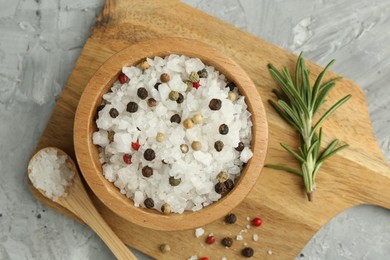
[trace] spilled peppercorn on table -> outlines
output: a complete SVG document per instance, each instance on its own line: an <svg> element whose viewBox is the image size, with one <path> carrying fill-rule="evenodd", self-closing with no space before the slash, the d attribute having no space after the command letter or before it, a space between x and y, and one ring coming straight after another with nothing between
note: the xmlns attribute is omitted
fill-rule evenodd
<svg viewBox="0 0 390 260"><path fill-rule="evenodd" d="M335 113L324 125L324 145L335 138L349 144L349 148L336 155L325 163L318 178L318 187L315 193L314 202L307 202L301 179L290 174L269 169L264 169L255 187L243 203L235 210L238 220L236 224L227 226L222 220L203 227L207 232L211 232L218 237L235 236L248 224L246 217L262 216L263 222L262 227L249 229L243 241L234 241L234 245L227 251L217 243L205 246L204 238L195 238L193 230L170 233L155 231L128 223L103 206L97 198L92 197L98 209L123 241L147 254L160 259L183 259L193 255L217 258L225 256L229 259L239 255L244 242L254 248L256 258L263 259L270 257L281 259L290 259L297 255L302 248L318 229L339 212L354 205L373 204L390 208L390 193L388 189L390 182L389 168L378 147L371 127L363 92L351 81L343 78L330 93L328 102L324 105L324 111L334 102L347 94L352 94L352 98ZM58 102L38 147L55 146L64 150L75 159L73 148L73 123L75 110L84 87L93 74L105 60L115 53L132 44L145 40L163 37L182 37L202 41L222 51L236 61L248 74L255 83L266 107L269 127L269 147L266 163L291 165L295 162L279 145L280 141L293 147L297 146L296 134L276 113L267 103L268 99L273 98L271 91L276 86L267 69L267 64L272 63L278 68L286 65L292 70L296 60L295 56L273 45L176 1L129 1L119 0L107 2L64 90ZM31 187L34 194L40 201L67 215L73 216L68 212L52 204ZM172 250L168 253L162 254L158 248L161 243L168 243ZM314 79L322 68L308 62ZM250 235L257 233L260 237L260 241L252 241ZM273 253L271 257L267 252L270 248ZM336 75L328 74L328 78Z"/></svg>

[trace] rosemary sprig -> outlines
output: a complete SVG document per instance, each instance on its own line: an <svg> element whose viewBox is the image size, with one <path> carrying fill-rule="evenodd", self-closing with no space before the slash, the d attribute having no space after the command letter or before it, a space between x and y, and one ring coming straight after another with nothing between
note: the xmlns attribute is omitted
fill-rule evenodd
<svg viewBox="0 0 390 260"><path fill-rule="evenodd" d="M329 92L341 78L339 77L332 79L322 84L323 77L328 69L334 62L334 60L328 63L324 70L320 73L313 86L310 85L310 71L305 67L305 63L301 53L298 58L295 70L295 78L293 80L287 68L285 66L280 73L272 64L268 65L269 71L280 87L281 91L274 89L273 91L278 99L277 104L271 100L268 101L278 113L292 126L299 132L301 144L297 151L282 143L281 146L301 162L301 169L298 170L283 166L275 165L266 165L266 167L282 170L302 176L305 184L308 200L311 201L316 187L315 180L318 173L324 161L339 151L347 147L347 144L337 147L340 141L336 139L321 151L322 131L321 124L339 107L349 99L352 95L348 95L338 101L327 111L321 116L317 122L313 122L315 115L319 108L325 101L326 96Z"/></svg>

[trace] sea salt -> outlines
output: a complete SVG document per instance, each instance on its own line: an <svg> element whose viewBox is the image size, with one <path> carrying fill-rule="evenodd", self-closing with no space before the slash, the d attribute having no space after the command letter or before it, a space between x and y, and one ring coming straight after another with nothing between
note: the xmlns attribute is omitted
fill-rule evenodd
<svg viewBox="0 0 390 260"><path fill-rule="evenodd" d="M47 197L53 200L53 201L57 201L59 197L64 197L67 195L66 188L70 185L75 174L72 169L72 165L67 161L67 155L58 155L56 149L45 149L36 154L31 161L28 167L29 174L28 175L34 187L43 191Z"/></svg>
<svg viewBox="0 0 390 260"><path fill-rule="evenodd" d="M203 235L205 231L203 228L197 228L195 231L195 235L197 238Z"/></svg>
<svg viewBox="0 0 390 260"><path fill-rule="evenodd" d="M150 67L143 71L140 66L125 67L121 70L130 80L122 85L118 80L113 85L110 92L103 95L103 109L98 112L97 130L93 135L93 143L99 146L99 156L105 178L111 182L138 207L145 207L144 200L151 197L155 209L160 211L163 204L169 203L172 212L196 211L219 200L222 196L216 192L214 187L218 181L216 177L220 171L226 171L232 181L240 174L244 163L248 162L253 155L251 149L251 115L247 108L244 96L240 96L236 87L233 91L238 97L233 102L228 98L229 88L225 87L227 83L226 78L212 67L204 64L200 59L172 54L163 58L159 57L147 58ZM200 79L198 89L187 90L186 81L191 73L203 70L207 71L208 77ZM197 114L202 114L203 122L188 129L182 126L185 119L190 119ZM209 101L215 98L221 100L221 109L215 111L209 108ZM178 91L183 97L182 103L170 100L169 96L171 91ZM146 149L154 149L155 159L148 161L142 156ZM147 90L148 96L144 101L137 96L137 90L142 87ZM144 177L141 169L145 166L153 167L153 176ZM138 110L133 113L127 112L127 105L130 101L138 104ZM161 73L166 73L171 77L168 82L160 84L156 89L155 84L160 82ZM225 135L220 134L218 130L221 124L228 124L229 132ZM173 123L169 120L173 114L180 114L181 123ZM190 146L193 141L201 142L201 149L195 152ZM219 153L214 147L215 141L221 141L225 144ZM169 177L181 180L178 186L170 186ZM163 142L156 142L156 133L163 133L165 137ZM120 114L112 119L109 112L114 107ZM239 142L243 142L245 147L241 152L234 150ZM190 150L184 154L180 149L181 144L187 144ZM153 97L158 105L150 107L146 101ZM131 164L126 164L123 159L124 155L131 155ZM139 142L140 146L139 150L134 150L131 144L135 142ZM113 140L109 139L109 132L114 134Z"/></svg>
<svg viewBox="0 0 390 260"><path fill-rule="evenodd" d="M253 240L254 241L258 241L258 237L259 238L257 234L253 234L253 238L252 236Z"/></svg>
<svg viewBox="0 0 390 260"><path fill-rule="evenodd" d="M237 235L236 238L236 240L240 241L243 240L243 236L241 235Z"/></svg>

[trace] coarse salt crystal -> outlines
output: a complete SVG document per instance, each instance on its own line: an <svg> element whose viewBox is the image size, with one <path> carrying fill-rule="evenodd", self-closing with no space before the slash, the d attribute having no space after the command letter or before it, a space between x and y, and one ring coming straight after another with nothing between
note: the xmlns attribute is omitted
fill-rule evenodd
<svg viewBox="0 0 390 260"><path fill-rule="evenodd" d="M259 238L257 234L253 234L253 241L258 241L258 237Z"/></svg>
<svg viewBox="0 0 390 260"><path fill-rule="evenodd" d="M203 228L197 228L195 231L195 235L197 238L203 235L205 231Z"/></svg>
<svg viewBox="0 0 390 260"><path fill-rule="evenodd" d="M270 255L274 254L273 253L271 249L268 249L267 253Z"/></svg>
<svg viewBox="0 0 390 260"><path fill-rule="evenodd" d="M240 241L243 240L243 236L241 235L237 235L236 238L236 240Z"/></svg>

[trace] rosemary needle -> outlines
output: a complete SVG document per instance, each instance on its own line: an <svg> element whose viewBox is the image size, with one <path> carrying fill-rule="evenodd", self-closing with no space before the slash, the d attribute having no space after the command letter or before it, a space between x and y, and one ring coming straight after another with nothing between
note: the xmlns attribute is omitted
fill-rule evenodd
<svg viewBox="0 0 390 260"><path fill-rule="evenodd" d="M337 102L323 114L317 122L314 122L314 117L319 108L324 102L326 97L329 92L341 78L340 77L334 78L322 84L322 80L327 70L334 62L334 60L328 63L315 81L312 87L309 79L310 73L306 66L301 52L298 58L295 70L294 80L285 66L280 73L272 64L268 65L269 71L280 87L281 91L274 89L273 91L278 100L276 104L272 99L268 101L280 115L284 119L297 130L300 136L301 143L298 151L294 151L291 147L281 143L281 146L301 162L301 169L297 170L289 167L277 165L264 165L267 167L285 171L302 176L309 201L311 201L316 187L315 181L318 173L324 161L339 151L347 147L347 144L338 146L339 140L335 139L324 149L321 152L322 132L321 124L339 107L349 99L352 95L347 95Z"/></svg>

